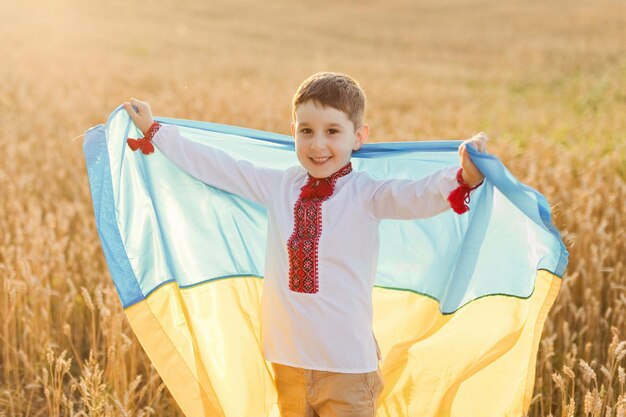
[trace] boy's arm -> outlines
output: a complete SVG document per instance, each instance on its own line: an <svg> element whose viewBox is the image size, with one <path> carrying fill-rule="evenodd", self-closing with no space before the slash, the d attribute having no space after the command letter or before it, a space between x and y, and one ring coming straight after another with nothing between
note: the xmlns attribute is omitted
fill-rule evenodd
<svg viewBox="0 0 626 417"><path fill-rule="evenodd" d="M488 139L485 133L481 132L460 144L459 151L461 169L454 167L445 168L419 180L396 179L373 181L373 186L368 188L370 194L367 198L373 215L380 219L388 218L393 219L411 219L431 217L452 208L456 213L461 214L469 210L467 204L472 191L483 183L484 176L472 162L466 150L466 146L472 146L480 152L486 152L486 143Z"/></svg>
<svg viewBox="0 0 626 417"><path fill-rule="evenodd" d="M381 219L415 219L432 217L449 209L450 205L447 198L459 185L456 177L459 167L447 167L419 180L401 179L375 180L367 187L366 204L374 217Z"/></svg>
<svg viewBox="0 0 626 417"><path fill-rule="evenodd" d="M222 150L202 145L182 136L177 126L171 125L161 125L154 121L149 103L131 97L128 102L124 102L123 106L133 122L141 131L145 137L141 139L128 139L128 145L133 150L139 149L146 154L153 152L152 142L171 160L186 172L205 183L221 189L241 196L266 206L271 194L277 187L283 176L283 170L258 167L246 160L237 160Z"/></svg>
<svg viewBox="0 0 626 417"><path fill-rule="evenodd" d="M275 191L283 175L283 170L259 167L246 160L238 160L222 150L195 142L181 135L178 126L162 124L152 138L152 142L157 146L159 150L183 170L204 183L241 196L265 206Z"/></svg>

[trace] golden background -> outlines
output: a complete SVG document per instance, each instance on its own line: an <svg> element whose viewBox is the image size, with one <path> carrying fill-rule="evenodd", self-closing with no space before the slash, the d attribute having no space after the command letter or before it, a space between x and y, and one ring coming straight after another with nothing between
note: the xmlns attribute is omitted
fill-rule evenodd
<svg viewBox="0 0 626 417"><path fill-rule="evenodd" d="M529 416L623 416L626 412L624 360L626 353L626 1L450 1L285 1L90 1L0 1L0 356L0 416L54 416L181 415L129 328L107 270L96 230L82 148L82 132L103 121L114 108L132 96L149 102L155 115L217 122L289 134L291 97L300 82L314 72L330 70L350 74L363 86L368 98L365 120L372 127L371 141L465 139L482 130L490 136L489 149L522 181L543 193L553 207L554 221L571 253L563 287L546 323L538 357L535 393Z"/></svg>

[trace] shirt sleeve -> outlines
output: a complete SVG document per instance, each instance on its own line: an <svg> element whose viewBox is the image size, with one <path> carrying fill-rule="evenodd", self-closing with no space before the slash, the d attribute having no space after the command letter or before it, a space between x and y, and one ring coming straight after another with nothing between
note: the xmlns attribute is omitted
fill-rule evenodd
<svg viewBox="0 0 626 417"><path fill-rule="evenodd" d="M366 188L365 205L376 219L415 219L432 217L449 209L450 205L447 198L451 191L460 186L455 177L459 167L447 167L419 180L400 179L374 180L370 178L371 183Z"/></svg>
<svg viewBox="0 0 626 417"><path fill-rule="evenodd" d="M249 161L237 159L220 149L195 142L181 135L178 126L162 124L151 140L165 156L187 173L204 183L251 200L266 207L271 194L275 192L284 174L284 170L256 166Z"/></svg>

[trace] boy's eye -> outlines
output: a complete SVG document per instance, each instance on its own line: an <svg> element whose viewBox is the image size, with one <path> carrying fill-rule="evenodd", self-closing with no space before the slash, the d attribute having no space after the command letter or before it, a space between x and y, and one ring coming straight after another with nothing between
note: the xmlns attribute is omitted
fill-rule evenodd
<svg viewBox="0 0 626 417"><path fill-rule="evenodd" d="M334 129L329 129L329 132L332 134L338 133L338 130Z"/></svg>
<svg viewBox="0 0 626 417"><path fill-rule="evenodd" d="M306 134L310 133L311 130L308 128L303 128L302 130L301 128L301 133Z"/></svg>

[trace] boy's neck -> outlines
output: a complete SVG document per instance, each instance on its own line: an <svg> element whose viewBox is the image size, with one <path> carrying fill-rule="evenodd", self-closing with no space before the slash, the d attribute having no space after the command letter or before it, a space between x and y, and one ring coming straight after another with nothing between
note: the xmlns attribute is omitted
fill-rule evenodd
<svg viewBox="0 0 626 417"><path fill-rule="evenodd" d="M352 171L351 162L348 162L345 166L331 175L325 178L317 178L308 174L308 179L305 185L301 187L300 199L305 200L317 198L327 198L333 194L335 184L339 178L348 174Z"/></svg>

